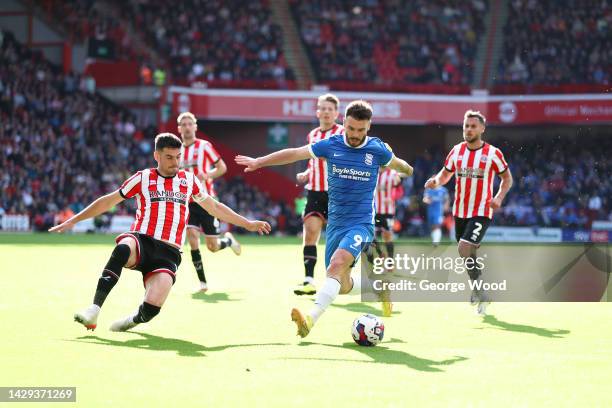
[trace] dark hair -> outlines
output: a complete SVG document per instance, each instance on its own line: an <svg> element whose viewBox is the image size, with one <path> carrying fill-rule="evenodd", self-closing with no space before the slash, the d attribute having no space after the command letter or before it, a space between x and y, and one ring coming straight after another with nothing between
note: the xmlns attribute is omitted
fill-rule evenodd
<svg viewBox="0 0 612 408"><path fill-rule="evenodd" d="M155 150L160 151L165 148L181 148L182 144L181 139L175 135L171 133L161 133L156 136L155 141Z"/></svg>
<svg viewBox="0 0 612 408"><path fill-rule="evenodd" d="M345 117L351 117L357 120L371 120L373 113L371 105L367 102L363 100L358 100L350 102L346 108Z"/></svg>
<svg viewBox="0 0 612 408"><path fill-rule="evenodd" d="M340 102L337 96L334 95L330 93L329 93L319 96L317 105L319 105L323 102L325 101L333 103L335 105L335 109L338 110Z"/></svg>

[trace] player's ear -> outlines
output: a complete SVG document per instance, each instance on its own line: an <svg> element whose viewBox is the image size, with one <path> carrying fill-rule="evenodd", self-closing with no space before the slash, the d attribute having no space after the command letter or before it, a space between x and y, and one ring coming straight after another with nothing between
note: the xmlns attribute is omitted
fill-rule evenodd
<svg viewBox="0 0 612 408"><path fill-rule="evenodd" d="M154 158L156 162L159 162L160 160L160 153L156 150L154 150Z"/></svg>

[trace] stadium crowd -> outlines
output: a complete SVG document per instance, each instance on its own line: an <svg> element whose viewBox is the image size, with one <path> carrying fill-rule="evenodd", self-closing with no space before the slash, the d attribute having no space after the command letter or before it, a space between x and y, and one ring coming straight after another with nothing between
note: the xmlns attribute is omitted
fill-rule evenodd
<svg viewBox="0 0 612 408"><path fill-rule="evenodd" d="M367 81L379 83L387 81L426 84L469 84L472 78L473 64L478 41L484 31L483 18L488 9L488 2L484 0L456 1L425 0L409 1L374 0L353 2L343 0L327 1L320 0L306 2L291 0L292 9L319 80L323 81L346 80Z"/></svg>
<svg viewBox="0 0 612 408"><path fill-rule="evenodd" d="M107 13L100 12L101 3L92 0L76 1L40 0L41 6L75 38L87 38L91 37L111 39L115 45L117 59L138 60L145 71L160 69L166 70L173 81L232 81L271 80L281 82L295 79L292 70L288 67L283 54L281 28L272 22L271 13L265 1L253 1L249 2L212 0L191 0L175 3L159 0L108 1L104 8L121 10L122 19L109 18ZM150 55L133 44L124 24L132 23L132 28L141 34L151 48L164 57L164 66L155 63Z"/></svg>
<svg viewBox="0 0 612 408"><path fill-rule="evenodd" d="M91 39L102 40L109 40L108 44L112 44L112 56L118 60L149 60L150 56L146 51L135 46L128 32L125 21L116 19L101 11L101 3L94 0L37 0L41 7L47 16L56 21L60 22L63 29L72 41L79 41Z"/></svg>
<svg viewBox="0 0 612 408"><path fill-rule="evenodd" d="M87 89L87 79L75 74L64 75L59 68L47 62L39 52L34 52L20 45L9 32L2 32L0 40L0 167L4 170L1 179L0 214L29 214L32 228L44 231L59 220L79 211L97 197L115 189L136 170L153 166L152 145L155 129L139 127L128 112ZM238 181L219 184L220 197L234 208L254 217L267 218L276 226L289 228L297 222L285 205L271 202L266 195ZM131 200L117 208L117 214L133 213L135 203Z"/></svg>
<svg viewBox="0 0 612 408"><path fill-rule="evenodd" d="M612 10L608 1L594 0L586 1L564 0L511 0L509 14L504 31L504 40L503 55L499 63L498 83L541 84L610 84L612 70L612 42L611 38Z"/></svg>
<svg viewBox="0 0 612 408"><path fill-rule="evenodd" d="M148 155L142 154L146 144L138 143L145 138L144 132L137 128L132 117L127 111L112 104L88 88L88 79L72 73L64 75L60 69L47 62L42 55L18 44L10 33L3 31L0 52L0 107L2 117L0 131L0 165L3 169L1 206L6 213L29 213L35 229L45 229L52 225L56 214L70 205L71 211L76 212L98 196L115 187L136 168L146 166Z"/></svg>

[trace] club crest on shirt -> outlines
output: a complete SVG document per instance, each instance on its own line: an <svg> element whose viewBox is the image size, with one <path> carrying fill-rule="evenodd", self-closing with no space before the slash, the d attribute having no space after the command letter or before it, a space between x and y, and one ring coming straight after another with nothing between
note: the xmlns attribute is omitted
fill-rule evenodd
<svg viewBox="0 0 612 408"><path fill-rule="evenodd" d="M185 188L188 184L187 180L185 179L180 179L180 184L181 186L185 186Z"/></svg>
<svg viewBox="0 0 612 408"><path fill-rule="evenodd" d="M366 152L364 161L366 165L372 165L373 161L373 155L369 153L367 153Z"/></svg>
<svg viewBox="0 0 612 408"><path fill-rule="evenodd" d="M486 163L488 161L488 157L486 156L481 156L480 160L482 163Z"/></svg>

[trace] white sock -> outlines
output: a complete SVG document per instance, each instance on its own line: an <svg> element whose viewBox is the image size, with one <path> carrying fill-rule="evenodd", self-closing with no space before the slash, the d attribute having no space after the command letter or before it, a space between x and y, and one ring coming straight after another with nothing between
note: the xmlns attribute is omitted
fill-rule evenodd
<svg viewBox="0 0 612 408"><path fill-rule="evenodd" d="M93 304L87 308L93 311L95 311L95 313L99 313L101 309L98 305L94 304Z"/></svg>
<svg viewBox="0 0 612 408"><path fill-rule="evenodd" d="M351 275L353 286L349 293L350 295L361 294L361 276L357 274L352 274L354 275Z"/></svg>
<svg viewBox="0 0 612 408"><path fill-rule="evenodd" d="M314 284L314 278L309 276L305 276L304 281L305 282L309 284Z"/></svg>
<svg viewBox="0 0 612 408"><path fill-rule="evenodd" d="M341 285L336 279L330 278L326 278L325 282L318 292L316 297L315 304L313 308L309 313L312 318L315 323L326 309L333 301L339 294Z"/></svg>
<svg viewBox="0 0 612 408"><path fill-rule="evenodd" d="M440 243L442 235L441 229L440 228L436 228L438 229L433 230L431 234L433 243L438 244L436 243Z"/></svg>

